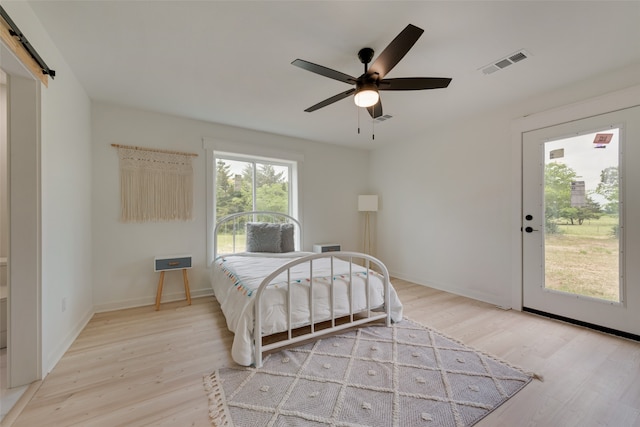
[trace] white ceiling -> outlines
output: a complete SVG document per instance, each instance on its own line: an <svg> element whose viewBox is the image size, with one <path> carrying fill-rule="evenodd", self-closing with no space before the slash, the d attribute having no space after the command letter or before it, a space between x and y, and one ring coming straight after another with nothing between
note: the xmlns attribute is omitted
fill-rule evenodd
<svg viewBox="0 0 640 427"><path fill-rule="evenodd" d="M640 61L640 2L586 1L447 1L361 1L349 2L327 1L46 1L28 1L92 99L120 104L202 120L324 142L362 147L410 138L426 131L430 126L503 105ZM364 109L359 113L350 97L310 114L302 110L351 87L290 65L297 57L358 77L364 69L356 54L363 47L372 47L378 54L409 22L425 30L424 34L387 77L453 77L448 89L405 92L381 92L384 112L394 118L375 125L375 142L371 138L371 120ZM522 48L531 54L531 58L486 76L479 69ZM363 133L357 135L358 115Z"/></svg>

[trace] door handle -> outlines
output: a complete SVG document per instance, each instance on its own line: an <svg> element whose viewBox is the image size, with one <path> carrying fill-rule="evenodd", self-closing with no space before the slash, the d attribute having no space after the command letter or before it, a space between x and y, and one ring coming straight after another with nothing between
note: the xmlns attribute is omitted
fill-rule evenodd
<svg viewBox="0 0 640 427"><path fill-rule="evenodd" d="M534 231L540 231L532 228L532 227L529 226L524 229L526 231L524 232L530 233Z"/></svg>

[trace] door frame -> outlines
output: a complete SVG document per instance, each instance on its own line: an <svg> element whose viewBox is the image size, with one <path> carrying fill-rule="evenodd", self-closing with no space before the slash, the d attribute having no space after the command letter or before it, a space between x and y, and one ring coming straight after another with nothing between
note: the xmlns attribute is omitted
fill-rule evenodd
<svg viewBox="0 0 640 427"><path fill-rule="evenodd" d="M542 128L561 124L640 105L640 84L628 88L583 101L567 105L513 120L511 124L512 160L511 176L513 201L511 213L511 253L518 254L512 259L511 268L511 308L522 312L523 306L523 238L521 229L523 214L522 175L522 146L524 133Z"/></svg>
<svg viewBox="0 0 640 427"><path fill-rule="evenodd" d="M8 387L13 388L29 384L42 378L41 278L41 164L40 160L41 142L40 128L41 118L40 104L41 96L41 84L4 43L0 40L0 65L7 76L7 172L8 242L7 281L8 288L7 363Z"/></svg>

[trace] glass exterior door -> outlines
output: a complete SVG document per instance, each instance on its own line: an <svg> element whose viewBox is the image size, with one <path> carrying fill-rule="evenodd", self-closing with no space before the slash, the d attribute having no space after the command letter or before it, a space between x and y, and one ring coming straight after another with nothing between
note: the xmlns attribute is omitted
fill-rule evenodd
<svg viewBox="0 0 640 427"><path fill-rule="evenodd" d="M523 307L530 309L640 336L640 249L640 224L634 218L640 218L640 151L640 106L524 133L522 142L523 192L522 222L523 266Z"/></svg>

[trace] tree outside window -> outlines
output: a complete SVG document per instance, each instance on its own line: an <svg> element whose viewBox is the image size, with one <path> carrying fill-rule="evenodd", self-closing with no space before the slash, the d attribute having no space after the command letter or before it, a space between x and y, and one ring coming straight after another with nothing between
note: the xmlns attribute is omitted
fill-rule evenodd
<svg viewBox="0 0 640 427"><path fill-rule="evenodd" d="M230 214L255 210L276 212L290 214L290 196L291 166L285 163L269 162L262 160L242 159L219 157L216 160L216 184L215 191L216 215L218 219Z"/></svg>

